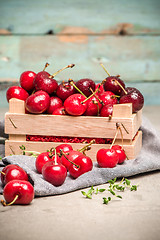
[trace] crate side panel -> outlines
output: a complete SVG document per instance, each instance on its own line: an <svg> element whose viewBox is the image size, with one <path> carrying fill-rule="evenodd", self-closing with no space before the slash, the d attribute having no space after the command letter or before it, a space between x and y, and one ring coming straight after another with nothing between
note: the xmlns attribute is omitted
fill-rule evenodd
<svg viewBox="0 0 160 240"><path fill-rule="evenodd" d="M129 133L128 135L122 127L122 129L124 139L132 139L134 136L133 127L133 123L132 118L113 118L110 121L109 118L80 116L82 117L63 116L43 115L19 114L7 113L5 120L5 132L8 134L36 135L57 136L72 136L72 137L76 136L80 137L111 138L115 137L116 129L116 123L121 122L125 126ZM120 132L116 138L121 138Z"/></svg>

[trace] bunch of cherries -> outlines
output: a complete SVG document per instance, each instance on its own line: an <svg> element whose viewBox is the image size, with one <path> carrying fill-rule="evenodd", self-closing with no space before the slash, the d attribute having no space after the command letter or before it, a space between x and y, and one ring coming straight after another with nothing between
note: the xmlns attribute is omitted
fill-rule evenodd
<svg viewBox="0 0 160 240"><path fill-rule="evenodd" d="M68 115L79 116L83 115L88 116L97 116L108 117L112 115L113 105L119 103L132 103L133 112L137 112L143 107L144 101L143 95L141 93L138 89L131 87L125 87L125 82L118 77L120 76L111 76L104 67L102 63L102 66L109 76L100 83L96 84L92 79L84 78L86 79L81 79L75 82L71 79L67 81L62 81L58 86L58 82L55 80L55 76L63 70L67 68L72 68L76 65L71 64L61 69L54 74L50 75L46 70L49 64L47 63L42 71L38 72L37 74L31 71L26 71L21 74L20 79L20 86L13 86L8 89L6 95L8 101L12 98L17 98L25 101L26 111L28 113L37 114L46 113L44 114L63 115Z"/></svg>
<svg viewBox="0 0 160 240"><path fill-rule="evenodd" d="M2 169L1 174L1 180L2 184L4 187L3 194L5 201L1 199L1 203L5 206L9 206L13 204L20 204L25 205L31 203L34 197L34 190L33 186L29 181L28 175L27 174L24 170L24 169L17 165L13 164L9 164Z"/></svg>

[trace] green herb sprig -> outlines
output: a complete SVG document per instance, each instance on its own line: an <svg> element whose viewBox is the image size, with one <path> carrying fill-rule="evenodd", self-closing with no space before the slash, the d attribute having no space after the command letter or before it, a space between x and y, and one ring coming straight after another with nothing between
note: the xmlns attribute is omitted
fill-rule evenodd
<svg viewBox="0 0 160 240"><path fill-rule="evenodd" d="M87 191L89 192L81 191L81 193L87 198L92 199L92 195L95 194L101 193L107 191L109 191L111 195L112 196L104 197L103 198L103 204L107 204L112 200L115 198L123 199L121 195L119 195L119 192L124 192L125 189L128 188L131 190L129 191L137 191L137 189L138 185L131 185L131 181L126 178L122 178L122 179L119 183L115 182L117 181L117 178L115 178L113 179L108 181L109 185L109 187L107 188L94 188L92 185L91 188Z"/></svg>

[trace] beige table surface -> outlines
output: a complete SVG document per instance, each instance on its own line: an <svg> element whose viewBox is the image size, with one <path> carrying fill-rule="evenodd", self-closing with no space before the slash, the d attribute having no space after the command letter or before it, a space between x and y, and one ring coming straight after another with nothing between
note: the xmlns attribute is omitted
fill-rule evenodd
<svg viewBox="0 0 160 240"><path fill-rule="evenodd" d="M124 199L112 201L109 205L102 205L102 197L106 196L106 193L102 193L94 197L90 200L83 197L80 190L67 194L57 196L34 199L32 203L28 206L18 206L4 207L0 204L0 239L11 240L39 240L43 239L48 240L64 240L86 240L90 239L111 240L156 240L160 239L160 171L140 175L129 178L133 184L140 184L137 192L126 191L122 194ZM144 115L148 117L155 126L156 128L160 130L160 106L146 106L143 111ZM1 120L4 116L6 109L0 109L0 118ZM108 183L102 186L107 187Z"/></svg>

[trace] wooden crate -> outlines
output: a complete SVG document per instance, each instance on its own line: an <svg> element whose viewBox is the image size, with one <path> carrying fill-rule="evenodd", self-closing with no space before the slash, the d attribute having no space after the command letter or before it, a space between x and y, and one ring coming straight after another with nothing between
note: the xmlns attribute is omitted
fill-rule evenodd
<svg viewBox="0 0 160 240"><path fill-rule="evenodd" d="M135 114L132 114L132 104L120 104L114 105L113 111L113 115L111 120L107 117L103 117L77 116L79 117L71 116L61 116L40 114L38 115L29 114L25 114L25 102L17 99L11 99L9 103L9 112L5 116L5 133L9 134L9 139L5 143L5 155L16 154L21 154L22 150L18 146L24 145L27 151L34 151L43 152L47 150L60 144L55 142L40 142L26 141L26 135L58 136L82 137L97 138L109 138L113 139L115 135L117 128L117 123L121 124L126 127L127 133L122 126L122 130L124 141L124 148L129 159L134 159L139 153L141 149L142 143L142 133L139 129L141 125L142 117L142 110ZM96 161L96 152L101 148L107 148L110 146L107 144L93 144L91 148L86 154L91 157L93 161ZM80 148L84 146L84 143L72 143L72 145L75 150ZM116 144L121 144L121 135L118 131L117 137Z"/></svg>

